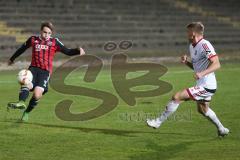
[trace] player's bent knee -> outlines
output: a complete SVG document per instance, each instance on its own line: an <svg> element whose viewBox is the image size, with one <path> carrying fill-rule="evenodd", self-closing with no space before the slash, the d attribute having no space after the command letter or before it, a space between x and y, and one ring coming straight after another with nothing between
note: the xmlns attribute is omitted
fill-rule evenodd
<svg viewBox="0 0 240 160"><path fill-rule="evenodd" d="M42 97L42 93L34 93L33 95L35 99L40 99Z"/></svg>
<svg viewBox="0 0 240 160"><path fill-rule="evenodd" d="M178 92L174 94L172 98L174 101L179 101L177 102L181 101L180 93Z"/></svg>
<svg viewBox="0 0 240 160"><path fill-rule="evenodd" d="M33 87L33 83L32 82L27 84L21 85L21 87L27 87L30 91Z"/></svg>
<svg viewBox="0 0 240 160"><path fill-rule="evenodd" d="M172 100L176 101L178 98L176 94L175 94L172 96Z"/></svg>
<svg viewBox="0 0 240 160"><path fill-rule="evenodd" d="M36 87L34 91L33 95L36 99L40 99L42 96L43 95L44 89L40 88L41 87Z"/></svg>
<svg viewBox="0 0 240 160"><path fill-rule="evenodd" d="M185 91L187 90L182 90L184 91L180 91L175 94L174 95L172 98L172 100L176 101L180 103L184 101L186 101L190 99L190 98L187 92Z"/></svg>

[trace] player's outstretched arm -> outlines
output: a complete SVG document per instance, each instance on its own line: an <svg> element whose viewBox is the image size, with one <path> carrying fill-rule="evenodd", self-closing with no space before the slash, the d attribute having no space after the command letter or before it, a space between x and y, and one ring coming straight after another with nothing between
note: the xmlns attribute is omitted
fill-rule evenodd
<svg viewBox="0 0 240 160"><path fill-rule="evenodd" d="M207 69L201 72L195 74L195 79L198 79L203 77L204 76L217 70L221 67L218 56L215 56L211 58L210 59L211 62Z"/></svg>
<svg viewBox="0 0 240 160"><path fill-rule="evenodd" d="M185 64L190 68L193 69L193 64L192 63L188 61L188 59L187 55L183 55L182 57L181 55L181 62Z"/></svg>
<svg viewBox="0 0 240 160"><path fill-rule="evenodd" d="M58 50L64 54L69 56L80 55L80 56L85 55L85 50L84 52L83 48L80 47L73 49L65 47L61 41L58 41L60 40L56 38L56 44L58 48Z"/></svg>
<svg viewBox="0 0 240 160"><path fill-rule="evenodd" d="M60 51L64 54L69 56L80 55L80 56L85 55L85 52L81 47L73 49L69 48L67 48L64 46L62 47L61 47Z"/></svg>
<svg viewBox="0 0 240 160"><path fill-rule="evenodd" d="M8 65L12 65L13 64L15 59L25 52L31 45L31 37L23 44L21 44L23 45L19 48L17 50L11 57L8 61Z"/></svg>

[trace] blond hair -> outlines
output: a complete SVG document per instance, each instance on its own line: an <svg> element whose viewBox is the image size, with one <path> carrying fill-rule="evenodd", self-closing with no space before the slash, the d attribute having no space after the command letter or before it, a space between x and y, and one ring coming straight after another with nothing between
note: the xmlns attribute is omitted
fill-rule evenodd
<svg viewBox="0 0 240 160"><path fill-rule="evenodd" d="M194 32L199 33L197 34L203 35L204 33L204 26L202 22L193 22L189 24L188 24L186 28L189 29L190 29Z"/></svg>

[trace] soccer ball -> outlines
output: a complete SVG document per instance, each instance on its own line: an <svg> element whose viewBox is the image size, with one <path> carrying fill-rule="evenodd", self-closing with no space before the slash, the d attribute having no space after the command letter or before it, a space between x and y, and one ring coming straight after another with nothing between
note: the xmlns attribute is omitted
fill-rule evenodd
<svg viewBox="0 0 240 160"><path fill-rule="evenodd" d="M20 70L19 74L18 72L17 78L18 82L22 85L27 85L31 83L33 79L33 75L32 75L31 71L30 71L26 69L21 69L23 70Z"/></svg>

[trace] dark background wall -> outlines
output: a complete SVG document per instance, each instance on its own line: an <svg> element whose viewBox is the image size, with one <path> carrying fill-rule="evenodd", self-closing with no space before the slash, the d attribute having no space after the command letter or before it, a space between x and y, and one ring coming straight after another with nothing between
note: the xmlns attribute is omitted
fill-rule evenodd
<svg viewBox="0 0 240 160"><path fill-rule="evenodd" d="M192 21L202 21L206 28L205 35L214 45L218 52L229 54L232 53L238 53L240 46L240 14L239 10L240 6L240 1L236 0L176 0L122 0L120 1L110 0L14 0L0 0L0 51L1 57L7 57L14 52L19 45L25 41L28 36L39 33L40 25L42 21L52 21L56 28L56 33L54 36L58 37L66 46L71 47L81 46L85 48L87 52L107 55L106 51L103 50L104 44L110 41L119 43L123 40L131 41L133 44L132 48L128 51L130 55L137 56L175 56L182 52L186 52L188 44L186 37L186 33L185 26Z"/></svg>

